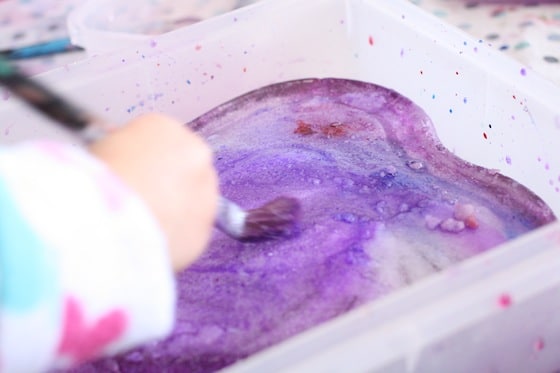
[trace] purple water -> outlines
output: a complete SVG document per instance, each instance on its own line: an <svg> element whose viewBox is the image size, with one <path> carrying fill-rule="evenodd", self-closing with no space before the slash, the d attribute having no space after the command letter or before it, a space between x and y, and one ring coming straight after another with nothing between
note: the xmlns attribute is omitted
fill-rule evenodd
<svg viewBox="0 0 560 373"><path fill-rule="evenodd" d="M396 92L371 84L345 80L325 79L294 81L262 88L216 108L193 122L193 126L214 146L222 194L247 208L254 208L279 195L294 196L302 202L302 211L298 235L292 239L255 243L240 243L216 231L209 249L193 266L178 276L179 303L175 330L169 338L115 358L86 366L82 370L150 372L210 372L226 366L401 287L554 220L552 212L539 198L518 183L494 172L463 162L440 145L430 120L420 108Z"/></svg>

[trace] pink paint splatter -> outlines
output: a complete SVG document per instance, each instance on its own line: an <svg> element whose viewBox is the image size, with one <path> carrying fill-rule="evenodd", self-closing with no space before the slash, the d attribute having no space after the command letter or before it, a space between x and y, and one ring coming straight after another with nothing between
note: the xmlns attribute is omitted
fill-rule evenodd
<svg viewBox="0 0 560 373"><path fill-rule="evenodd" d="M119 338L124 332L126 328L127 319L125 312L121 310L114 310L109 312L102 316L90 325L86 322L82 307L78 301L70 296L66 301L65 308L63 334L58 350L59 355L72 358L74 365L97 356L101 353L106 346Z"/></svg>
<svg viewBox="0 0 560 373"><path fill-rule="evenodd" d="M157 45L157 41L155 40L151 40L150 43L150 47L155 48Z"/></svg>
<svg viewBox="0 0 560 373"><path fill-rule="evenodd" d="M200 51L202 48L203 47L199 44L198 43L195 47L196 52L197 51Z"/></svg>
<svg viewBox="0 0 560 373"><path fill-rule="evenodd" d="M503 294L499 296L497 301L500 308L505 308L503 309L510 307L512 304L512 299L510 295L506 293Z"/></svg>
<svg viewBox="0 0 560 373"><path fill-rule="evenodd" d="M510 156L506 156L506 157L505 159L507 164L510 165L512 164L512 160Z"/></svg>
<svg viewBox="0 0 560 373"><path fill-rule="evenodd" d="M368 38L368 42L370 46L373 46L374 44L374 38L370 35Z"/></svg>
<svg viewBox="0 0 560 373"><path fill-rule="evenodd" d="M543 338L541 337L539 337L535 342L533 347L535 352L539 352L543 350L545 347L545 342Z"/></svg>
<svg viewBox="0 0 560 373"><path fill-rule="evenodd" d="M520 70L520 74L523 76L526 76L527 74L527 72L525 68L521 68Z"/></svg>

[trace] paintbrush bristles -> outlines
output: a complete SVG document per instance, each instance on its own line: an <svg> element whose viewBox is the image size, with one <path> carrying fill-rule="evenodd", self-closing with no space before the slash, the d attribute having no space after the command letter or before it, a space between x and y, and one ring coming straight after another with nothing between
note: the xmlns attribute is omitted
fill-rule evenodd
<svg viewBox="0 0 560 373"><path fill-rule="evenodd" d="M295 233L301 208L298 200L290 197L279 197L258 208L247 211L247 215L245 221L243 233L240 239L247 240L257 240L291 236Z"/></svg>

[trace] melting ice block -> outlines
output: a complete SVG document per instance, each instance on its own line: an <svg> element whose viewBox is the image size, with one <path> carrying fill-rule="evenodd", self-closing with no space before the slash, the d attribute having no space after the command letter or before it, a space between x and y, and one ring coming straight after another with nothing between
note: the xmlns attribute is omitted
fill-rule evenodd
<svg viewBox="0 0 560 373"><path fill-rule="evenodd" d="M207 372L216 370L442 269L554 220L553 213L536 195L518 183L497 173L465 162L454 155L440 143L430 120L420 108L397 92L369 83L337 79L311 79L282 83L260 89L218 107L194 121L191 125L211 143L216 152L216 166L220 174L222 194L246 208L254 208L279 195L294 196L302 202L302 212L297 235L289 240L240 243L216 231L209 249L194 265L178 276L179 303L175 330L168 339L143 347L114 359L96 363L98 367L110 370Z"/></svg>

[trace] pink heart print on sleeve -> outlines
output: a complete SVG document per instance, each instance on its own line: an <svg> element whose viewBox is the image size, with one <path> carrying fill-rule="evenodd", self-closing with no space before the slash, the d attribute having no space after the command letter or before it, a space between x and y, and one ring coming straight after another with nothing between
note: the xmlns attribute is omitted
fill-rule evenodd
<svg viewBox="0 0 560 373"><path fill-rule="evenodd" d="M58 350L58 354L71 359L72 364L76 364L90 359L100 355L105 347L111 343L117 340L123 335L127 325L127 318L126 314L123 310L117 309L108 312L92 322L88 322L85 318L82 306L79 301L72 297L68 297L65 303L64 323L62 337Z"/></svg>

